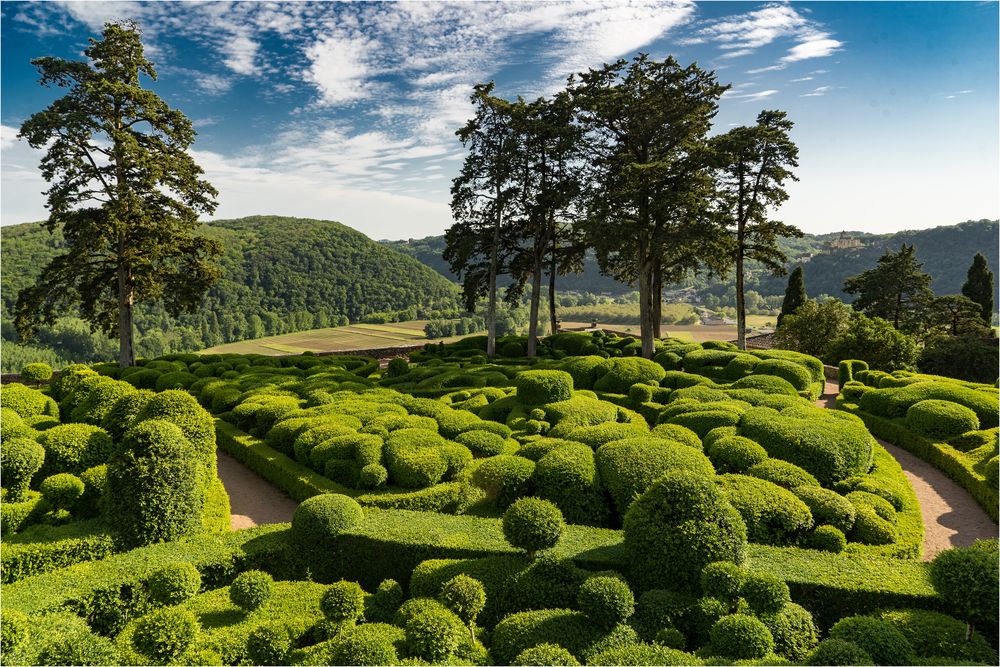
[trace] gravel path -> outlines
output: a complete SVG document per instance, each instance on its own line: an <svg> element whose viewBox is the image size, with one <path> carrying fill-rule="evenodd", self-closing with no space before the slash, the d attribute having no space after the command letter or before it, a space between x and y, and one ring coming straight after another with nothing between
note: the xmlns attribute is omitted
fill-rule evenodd
<svg viewBox="0 0 1000 667"><path fill-rule="evenodd" d="M911 484L919 501L925 529L923 552L923 560L931 560L937 553L953 546L968 546L978 539L998 537L998 527L968 493L938 469L907 451L878 438L879 443L898 461ZM839 390L837 382L826 382L823 396L817 402L818 407L836 408L835 400Z"/></svg>
<svg viewBox="0 0 1000 667"><path fill-rule="evenodd" d="M234 458L217 449L218 473L230 498L231 510L231 528L237 530L263 524L286 523L291 521L297 503L268 482L259 477Z"/></svg>

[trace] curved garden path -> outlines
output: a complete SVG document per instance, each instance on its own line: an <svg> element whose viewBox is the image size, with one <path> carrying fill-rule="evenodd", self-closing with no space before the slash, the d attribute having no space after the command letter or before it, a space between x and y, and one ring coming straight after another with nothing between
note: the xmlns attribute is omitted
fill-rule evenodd
<svg viewBox="0 0 1000 667"><path fill-rule="evenodd" d="M291 521L297 503L271 484L258 476L233 457L217 449L218 474L230 498L231 510L231 529L237 530L263 524L286 523Z"/></svg>
<svg viewBox="0 0 1000 667"><path fill-rule="evenodd" d="M967 546L979 539L998 537L998 527L968 493L938 469L907 451L878 438L879 443L898 461L911 484L919 501L925 529L923 549L923 560L931 560L937 553L953 546ZM836 409L835 399L840 390L837 382L826 382L823 396L815 403L820 407Z"/></svg>

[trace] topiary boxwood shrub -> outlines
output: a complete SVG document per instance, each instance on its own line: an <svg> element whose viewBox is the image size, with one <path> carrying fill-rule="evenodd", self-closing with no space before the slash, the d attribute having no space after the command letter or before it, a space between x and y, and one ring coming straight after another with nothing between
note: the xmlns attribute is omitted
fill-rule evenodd
<svg viewBox="0 0 1000 667"><path fill-rule="evenodd" d="M878 617L901 632L913 648L915 657L922 658L947 657L953 659L993 665L998 663L997 651L978 632L970 639L966 638L967 628L965 623L945 614L935 611L919 609L901 609L882 612Z"/></svg>
<svg viewBox="0 0 1000 667"><path fill-rule="evenodd" d="M134 649L143 655L162 664L169 664L181 657L195 641L200 631L200 625L196 617L188 610L178 607L168 607L151 612L138 620L131 638Z"/></svg>
<svg viewBox="0 0 1000 667"><path fill-rule="evenodd" d="M284 624L280 622L270 622L258 626L252 629L247 636L246 647L247 657L250 663L256 665L279 665L286 664L288 655L292 647L292 638Z"/></svg>
<svg viewBox="0 0 1000 667"><path fill-rule="evenodd" d="M806 665L825 666L868 665L875 664L872 657L854 642L835 638L829 638L820 642L807 658Z"/></svg>
<svg viewBox="0 0 1000 667"><path fill-rule="evenodd" d="M59 472L78 474L91 467L107 462L111 455L114 445L109 435L102 429L96 426L84 424L65 424L45 430L37 439L45 450L45 460L39 474L44 477Z"/></svg>
<svg viewBox="0 0 1000 667"><path fill-rule="evenodd" d="M713 625L710 632L712 653L740 660L763 658L774 650L775 644L772 634L765 624L755 617L743 614L732 614L721 618Z"/></svg>
<svg viewBox="0 0 1000 667"><path fill-rule="evenodd" d="M28 383L39 384L49 381L53 374L53 369L47 363L32 363L25 365L20 371L21 379Z"/></svg>
<svg viewBox="0 0 1000 667"><path fill-rule="evenodd" d="M365 594L360 585L355 582L341 580L330 585L324 592L320 602L320 609L326 618L337 623L353 623L363 615L365 610Z"/></svg>
<svg viewBox="0 0 1000 667"><path fill-rule="evenodd" d="M727 474L719 477L718 481L727 499L740 514L746 525L748 539L752 542L777 545L794 543L807 531L813 527L813 520L809 507L788 490L765 480L741 475Z"/></svg>
<svg viewBox="0 0 1000 667"><path fill-rule="evenodd" d="M650 384L656 387L665 374L664 370L658 363L639 357L609 359L605 365L600 366L598 371L600 375L596 378L593 387L595 391L617 394L626 394L631 386L639 383Z"/></svg>
<svg viewBox="0 0 1000 667"><path fill-rule="evenodd" d="M0 387L0 407L11 409L23 418L27 418L38 415L59 416L59 409L54 400L42 392L19 383L9 383Z"/></svg>
<svg viewBox="0 0 1000 667"><path fill-rule="evenodd" d="M925 437L938 441L945 441L970 431L975 431L979 429L979 420L975 412L969 408L949 401L932 399L918 402L909 407L906 413L906 424L909 429Z"/></svg>
<svg viewBox="0 0 1000 667"><path fill-rule="evenodd" d="M707 453L711 461L720 473L730 472L743 473L752 466L768 459L768 453L762 446L750 439L739 435L725 435L719 430L720 437L714 438L706 437Z"/></svg>
<svg viewBox="0 0 1000 667"><path fill-rule="evenodd" d="M931 563L930 578L932 585L951 611L968 622L970 634L978 626L991 629L994 633L998 622L998 600L996 592L1000 584L998 569L997 540L978 541L968 548L952 548L939 553Z"/></svg>
<svg viewBox="0 0 1000 667"><path fill-rule="evenodd" d="M511 614L498 623L493 631L491 639L491 654L498 664L511 664L520 653L531 647L546 643L558 644L579 660L587 660L596 649L604 651L603 642L625 639L625 643L636 643L634 630L630 632L633 640L628 641L628 626L619 626L609 632L591 622L582 612L559 609L546 609Z"/></svg>
<svg viewBox="0 0 1000 667"><path fill-rule="evenodd" d="M120 441L147 403L155 396L155 392L149 390L142 389L123 394L114 404L101 421L99 425L111 436L114 441Z"/></svg>
<svg viewBox="0 0 1000 667"><path fill-rule="evenodd" d="M680 445L673 441L665 440L650 436L628 438L604 444L597 452L596 460L600 478L611 497L620 516L624 516L632 502L649 488L652 483L668 472L675 470L688 470L706 477L714 476L714 469L706 456L695 448Z"/></svg>
<svg viewBox="0 0 1000 667"><path fill-rule="evenodd" d="M538 667L558 666L567 667L577 667L581 664L572 654L560 645L552 643L542 643L522 651L511 663L511 665ZM658 662L654 664L664 664Z"/></svg>
<svg viewBox="0 0 1000 667"><path fill-rule="evenodd" d="M829 631L829 638L842 640L853 643L870 656L876 665L906 665L913 664L913 648L902 633L887 622L871 616L850 616L837 621Z"/></svg>
<svg viewBox="0 0 1000 667"><path fill-rule="evenodd" d="M632 592L627 583L618 577L610 576L593 576L584 581L579 590L577 597L578 608L586 615L588 619L597 625L610 630L616 625L624 622L633 615L635 608L635 599Z"/></svg>
<svg viewBox="0 0 1000 667"><path fill-rule="evenodd" d="M525 371L517 375L514 382L517 392L517 398L523 405L539 405L567 400L572 397L574 386L572 377L568 372L553 370L534 370L532 371Z"/></svg>
<svg viewBox="0 0 1000 667"><path fill-rule="evenodd" d="M679 666L700 664L699 660L695 655L664 645L661 641L653 644L629 644L596 652L588 660L588 664L595 665L644 665Z"/></svg>
<svg viewBox="0 0 1000 667"><path fill-rule="evenodd" d="M809 369L795 362L783 359L764 359L754 369L754 373L760 375L771 375L784 379L798 391L807 390L813 379Z"/></svg>
<svg viewBox="0 0 1000 667"><path fill-rule="evenodd" d="M3 444L0 448L0 464L2 487L7 489L6 502L15 503L21 502L26 499L32 477L42 468L45 456L45 449L34 440L22 437L13 437L9 439L5 437Z"/></svg>
<svg viewBox="0 0 1000 667"><path fill-rule="evenodd" d="M405 621L405 646L410 655L432 662L440 662L446 660L458 650L465 637L465 629L460 619L452 612L440 604L430 604L418 609Z"/></svg>
<svg viewBox="0 0 1000 667"><path fill-rule="evenodd" d="M472 472L472 482L484 491L488 500L492 500L501 509L505 509L518 498L530 494L533 489L533 476L536 465L533 461L519 456L501 455L486 459Z"/></svg>
<svg viewBox="0 0 1000 667"><path fill-rule="evenodd" d="M352 498L338 494L326 493L311 497L299 504L294 513L291 525L291 536L300 547L314 553L319 553L333 547L339 534L360 523L364 516L361 506Z"/></svg>
<svg viewBox="0 0 1000 667"><path fill-rule="evenodd" d="M755 615L779 613L791 600L789 586L775 575L767 573L755 573L748 575L739 593L745 600Z"/></svg>
<svg viewBox="0 0 1000 667"><path fill-rule="evenodd" d="M768 481L787 489L803 486L820 486L816 478L798 466L780 459L768 459L753 465L745 471L747 475Z"/></svg>
<svg viewBox="0 0 1000 667"><path fill-rule="evenodd" d="M775 642L774 652L779 655L795 662L802 662L817 645L819 635L819 631L810 612L798 604L788 602L781 610L775 613L769 613L759 614L758 617L770 630Z"/></svg>
<svg viewBox="0 0 1000 667"><path fill-rule="evenodd" d="M367 623L342 631L329 645L326 664L335 665L356 665L375 666L400 664L399 649L404 645L405 631L401 628L384 623Z"/></svg>
<svg viewBox="0 0 1000 667"><path fill-rule="evenodd" d="M574 443L554 450L543 456L536 464L533 477L536 496L554 503L569 523L591 525L605 525L608 513L600 483L593 450L587 445Z"/></svg>
<svg viewBox="0 0 1000 667"><path fill-rule="evenodd" d="M551 548L558 542L564 527L563 515L553 503L539 498L527 497L516 501L504 512L502 524L504 536L512 545L527 552L530 558L539 551Z"/></svg>
<svg viewBox="0 0 1000 667"><path fill-rule="evenodd" d="M274 582L272 577L269 573L259 570L248 570L238 575L229 586L229 597L232 603L245 612L256 610L265 604L271 595Z"/></svg>
<svg viewBox="0 0 1000 667"><path fill-rule="evenodd" d="M856 512L852 502L834 491L816 486L810 485L795 487L790 490L807 505L817 525L826 524L837 528L844 533L850 532L854 525Z"/></svg>
<svg viewBox="0 0 1000 667"><path fill-rule="evenodd" d="M216 447L214 421L212 415L201 406L194 397L185 391L177 390L168 390L155 394L144 406L136 418L136 423L152 419L164 420L174 424L179 428L195 450L202 465L208 473L209 478L216 477Z"/></svg>
<svg viewBox="0 0 1000 667"><path fill-rule="evenodd" d="M39 489L49 505L57 510L72 511L83 494L85 485L77 476L67 473L60 473L46 478L39 484Z"/></svg>
<svg viewBox="0 0 1000 667"><path fill-rule="evenodd" d="M166 565L157 571L149 578L148 585L150 599L155 603L166 606L180 604L197 594L202 584L201 574L195 566L186 562L178 562Z"/></svg>
<svg viewBox="0 0 1000 667"><path fill-rule="evenodd" d="M631 567L632 579L639 589L662 588L678 590L696 590L701 570L710 562L725 560L742 563L745 557L747 529L739 514L726 500L711 478L688 471L673 471L660 478L631 505L624 518L624 545Z"/></svg>

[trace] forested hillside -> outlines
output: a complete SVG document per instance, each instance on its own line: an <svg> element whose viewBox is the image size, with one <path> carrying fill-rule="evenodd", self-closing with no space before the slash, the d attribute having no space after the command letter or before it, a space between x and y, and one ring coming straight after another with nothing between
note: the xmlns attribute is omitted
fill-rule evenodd
<svg viewBox="0 0 1000 667"><path fill-rule="evenodd" d="M457 289L451 282L429 268L337 222L269 216L258 216L217 222L202 227L203 233L222 241L225 251L220 263L225 275L208 293L196 312L173 321L160 305L142 306L135 311L140 355L154 356L170 351L193 350L242 339L355 322L382 312L387 320L446 317L455 313ZM33 282L43 266L63 248L62 234L51 235L38 223L30 223L2 229L2 313L4 342L17 340L10 320L19 290ZM117 343L89 335L83 322L70 318L42 331L32 346L58 350L64 359L94 360L112 355ZM4 368L17 368L18 345L4 345ZM41 356L54 361L50 352Z"/></svg>
<svg viewBox="0 0 1000 667"><path fill-rule="evenodd" d="M873 266L886 249L898 250L901 244L915 244L918 259L924 263L924 268L934 279L932 287L937 294L951 294L959 292L974 254L979 251L985 254L994 270L1000 263L998 256L998 238L1000 227L997 221L980 220L922 230L904 231L893 234L874 235L863 232L848 232L852 236L860 238L866 245L858 250L824 250L824 244L839 237L839 233L816 235L806 234L802 239L782 239L779 244L791 260L802 253L818 253L803 264L809 296L828 294L850 301L850 296L841 291L845 279ZM629 290L628 286L602 275L593 256L589 254L582 274L559 277L559 289L585 292L618 294ZM444 236L402 241L382 241L386 245L413 257L446 276L456 279L441 256L444 248ZM786 277L772 277L750 263L751 276L747 280L747 289L757 291L763 296L782 295L786 285ZM693 277L683 286L692 286L721 296L733 287L731 277L723 280Z"/></svg>

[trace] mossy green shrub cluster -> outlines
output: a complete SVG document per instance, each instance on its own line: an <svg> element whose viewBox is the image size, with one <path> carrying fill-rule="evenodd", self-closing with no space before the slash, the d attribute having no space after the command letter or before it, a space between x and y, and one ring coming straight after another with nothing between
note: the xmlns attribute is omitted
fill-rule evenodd
<svg viewBox="0 0 1000 667"><path fill-rule="evenodd" d="M17 383L2 386L4 428L2 458L4 492L0 503L3 537L3 579L5 583L79 562L107 556L113 551L208 531L229 530L229 499L215 473L215 438L212 416L185 391L141 392L129 384L78 366L64 370L46 393Z"/></svg>
<svg viewBox="0 0 1000 667"><path fill-rule="evenodd" d="M907 450L940 469L971 493L992 518L998 519L998 494L998 411L1000 404L996 387L937 376L900 371L889 373L865 370L854 374L854 379L843 386L838 402L841 408L858 415L875 435Z"/></svg>

